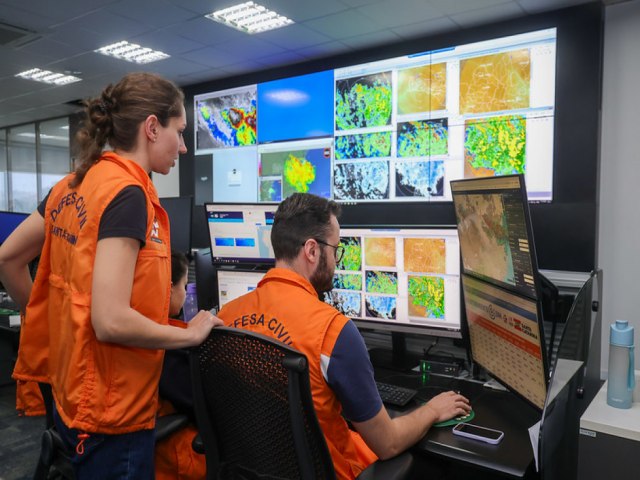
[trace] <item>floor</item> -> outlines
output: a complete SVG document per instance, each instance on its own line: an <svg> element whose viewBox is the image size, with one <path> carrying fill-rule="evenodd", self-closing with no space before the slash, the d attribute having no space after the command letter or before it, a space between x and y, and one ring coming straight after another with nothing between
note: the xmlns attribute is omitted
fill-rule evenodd
<svg viewBox="0 0 640 480"><path fill-rule="evenodd" d="M0 480L23 480L32 479L40 449L40 439L45 423L44 417L30 417L18 416L15 407L15 384L0 386Z"/></svg>

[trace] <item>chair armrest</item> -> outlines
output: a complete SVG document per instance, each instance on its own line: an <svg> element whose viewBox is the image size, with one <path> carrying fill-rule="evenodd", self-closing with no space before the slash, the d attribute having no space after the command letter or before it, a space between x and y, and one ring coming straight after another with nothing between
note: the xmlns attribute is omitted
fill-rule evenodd
<svg viewBox="0 0 640 480"><path fill-rule="evenodd" d="M155 437L156 442L160 441L182 428L184 428L190 422L187 416L183 414L172 414L156 418Z"/></svg>
<svg viewBox="0 0 640 480"><path fill-rule="evenodd" d="M442 480L447 478L448 466L447 462L429 455L414 452L409 450L393 458L386 460L378 460L365 469L357 478L359 480L422 480L426 478L430 480Z"/></svg>
<svg viewBox="0 0 640 480"><path fill-rule="evenodd" d="M192 443L192 447L193 451L199 454L205 454L204 444L201 438L199 432L193 439Z"/></svg>

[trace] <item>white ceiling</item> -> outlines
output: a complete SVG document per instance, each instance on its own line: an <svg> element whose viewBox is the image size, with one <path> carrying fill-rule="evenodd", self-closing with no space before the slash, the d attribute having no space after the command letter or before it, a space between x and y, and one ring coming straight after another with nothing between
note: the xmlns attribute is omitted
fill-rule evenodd
<svg viewBox="0 0 640 480"><path fill-rule="evenodd" d="M588 2L590 0L256 0L257 2L294 20L294 25L254 35L249 35L204 18L205 14L240 2L226 0L0 0L0 127L13 125L65 115L76 111L77 107L65 103L96 95L109 83L117 80L127 72L145 70L158 72L182 86L277 67L352 51L529 15ZM125 40L168 53L170 58L142 66L94 53L95 49L120 40ZM84 81L65 86L53 86L13 77L18 73L36 67L59 73L74 72ZM10 40L13 33L20 38ZM601 3L616 3L608 0Z"/></svg>

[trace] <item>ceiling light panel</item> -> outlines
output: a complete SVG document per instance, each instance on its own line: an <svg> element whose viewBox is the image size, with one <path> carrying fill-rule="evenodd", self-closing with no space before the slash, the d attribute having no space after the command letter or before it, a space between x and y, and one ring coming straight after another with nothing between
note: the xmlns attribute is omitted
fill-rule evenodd
<svg viewBox="0 0 640 480"><path fill-rule="evenodd" d="M205 17L250 34L262 32L286 26L294 23L292 20L253 2L249 1L235 6L213 12Z"/></svg>
<svg viewBox="0 0 640 480"><path fill-rule="evenodd" d="M27 79L49 84L58 85L65 85L83 80L81 78L71 75L67 75L60 73L55 73L50 71L37 68L35 68L16 74L15 77Z"/></svg>
<svg viewBox="0 0 640 480"><path fill-rule="evenodd" d="M94 52L128 61L133 63L142 64L150 63L170 57L171 56L163 52L154 50L124 41L121 41L96 50Z"/></svg>

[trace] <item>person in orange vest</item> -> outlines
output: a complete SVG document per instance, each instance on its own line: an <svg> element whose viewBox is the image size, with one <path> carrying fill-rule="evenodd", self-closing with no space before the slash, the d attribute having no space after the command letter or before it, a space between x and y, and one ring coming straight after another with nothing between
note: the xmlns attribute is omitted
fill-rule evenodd
<svg viewBox="0 0 640 480"><path fill-rule="evenodd" d="M182 134L187 125L183 93L174 83L152 73L132 73L104 89L98 97L85 101L85 121L75 137L79 148L75 171L54 185L40 207L19 226L0 248L0 278L11 296L22 309L26 306L14 379L50 383L54 399L54 421L65 442L76 452L72 459L77 479L144 479L154 477L154 430L158 398L158 383L165 349L199 345L220 321L209 312L200 311L184 330L168 324L170 281L169 217L162 207L149 173L167 174L186 148ZM26 265L41 252L38 270L33 285Z"/></svg>
<svg viewBox="0 0 640 480"><path fill-rule="evenodd" d="M422 438L434 423L469 414L471 406L465 397L452 391L439 394L421 407L406 415L392 419L383 405L374 380L373 370L365 344L354 323L334 308L318 298L319 293L332 289L334 272L342 254L338 218L341 209L338 203L310 194L295 193L279 204L271 231L271 239L276 261L275 267L267 272L256 289L225 305L218 314L227 326L251 330L280 340L305 354L308 360L312 395L317 416L328 446L338 479L353 479L377 458L386 459L399 454ZM345 417L352 423L356 431L350 431Z"/></svg>
<svg viewBox="0 0 640 480"><path fill-rule="evenodd" d="M155 470L156 480L196 480L204 478L206 474L206 463L204 455L196 453L192 448L193 439L199 433L192 423L157 443L155 449ZM194 417L191 379L188 352L184 350L167 350L160 379L160 396L158 416L162 416L178 412L187 414L193 421ZM172 252L171 259L171 289L169 315L169 323L185 329L187 324L178 318L185 300L186 286L188 279L188 260L184 254L177 252Z"/></svg>

